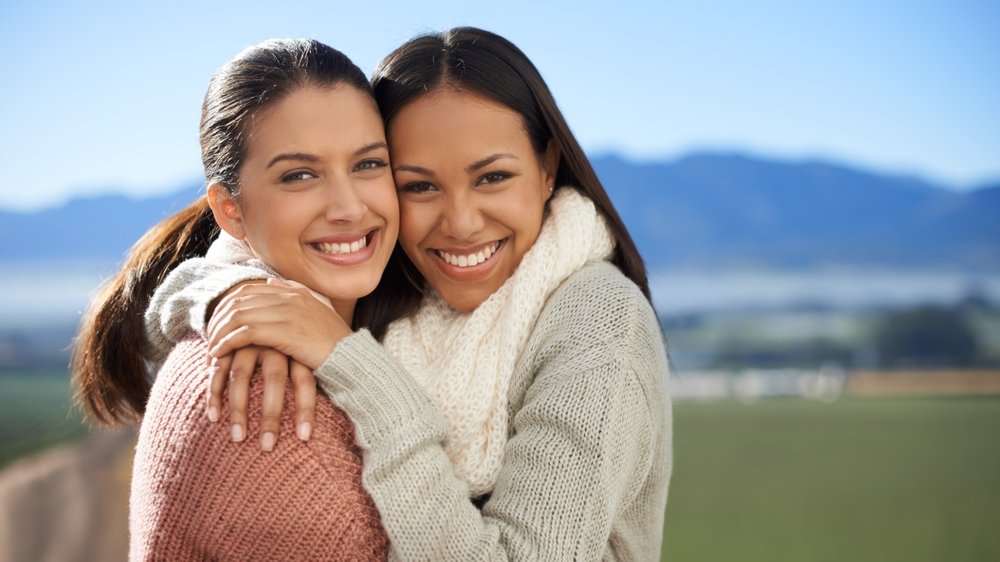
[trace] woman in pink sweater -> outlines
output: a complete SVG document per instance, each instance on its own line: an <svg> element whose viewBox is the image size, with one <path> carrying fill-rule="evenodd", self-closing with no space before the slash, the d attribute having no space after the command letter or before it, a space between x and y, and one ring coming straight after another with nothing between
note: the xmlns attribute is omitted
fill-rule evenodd
<svg viewBox="0 0 1000 562"><path fill-rule="evenodd" d="M340 52L313 40L269 41L245 50L216 73L205 97L201 122L201 142L208 197L154 228L134 247L121 273L97 297L80 331L73 375L84 405L95 419L108 424L142 418L133 474L130 525L130 560L377 560L386 558L387 539L372 500L362 486L360 454L350 420L323 395L317 400L313 424L286 414L278 421L279 433L264 437L264 450L230 441L204 413L204 392L211 374L205 341L193 334L176 345L167 357L157 356L143 339L142 315L154 287L177 261L204 253L219 228L249 244L257 266L304 285L342 317L377 334L406 309L394 295L391 308L381 295L395 292L402 278L393 268L379 284L398 237L398 206L383 126L365 75ZM309 374L308 369L274 352L259 353L261 372L248 392L234 392L213 416L228 415L229 402L249 405L248 432L260 428L261 397L273 371L291 371L293 380ZM295 391L295 402L313 403L315 387ZM160 368L152 386L143 374L150 363ZM308 329L350 332L344 325L315 325ZM252 375L255 358L243 374Z"/></svg>

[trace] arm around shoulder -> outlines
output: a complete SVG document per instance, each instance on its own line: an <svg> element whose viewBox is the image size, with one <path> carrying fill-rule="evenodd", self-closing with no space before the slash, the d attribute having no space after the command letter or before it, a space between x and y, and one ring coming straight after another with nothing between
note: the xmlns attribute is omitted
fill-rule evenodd
<svg viewBox="0 0 1000 562"><path fill-rule="evenodd" d="M192 330L204 337L211 304L236 285L245 281L266 279L276 276L240 246L242 242L221 234L204 258L191 258L179 264L164 280L156 290L145 313L145 327L154 361L160 363L178 341Z"/></svg>

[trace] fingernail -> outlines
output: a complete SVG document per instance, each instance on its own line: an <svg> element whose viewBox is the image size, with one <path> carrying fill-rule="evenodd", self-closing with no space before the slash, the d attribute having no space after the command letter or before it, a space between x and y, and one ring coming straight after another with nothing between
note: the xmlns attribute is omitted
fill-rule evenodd
<svg viewBox="0 0 1000 562"><path fill-rule="evenodd" d="M274 447L276 441L275 436L272 432L265 432L262 437L261 443L262 447L265 451L272 451Z"/></svg>
<svg viewBox="0 0 1000 562"><path fill-rule="evenodd" d="M311 424L307 422L304 422L299 425L297 433L301 441L306 441L310 438L311 434Z"/></svg>
<svg viewBox="0 0 1000 562"><path fill-rule="evenodd" d="M207 409L207 415L210 421L214 423L214 422L218 422L219 418L219 413L217 407L212 406Z"/></svg>
<svg viewBox="0 0 1000 562"><path fill-rule="evenodd" d="M242 426L238 424L234 424L232 427L232 440L235 442L240 442L245 438L244 432Z"/></svg>

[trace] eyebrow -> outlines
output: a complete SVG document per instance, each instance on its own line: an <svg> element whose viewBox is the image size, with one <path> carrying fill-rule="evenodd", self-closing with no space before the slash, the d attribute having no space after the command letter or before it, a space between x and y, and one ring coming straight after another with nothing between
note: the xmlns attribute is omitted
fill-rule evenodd
<svg viewBox="0 0 1000 562"><path fill-rule="evenodd" d="M287 160L313 162L320 161L319 157L313 154L297 152L298 153L286 153L277 155L268 163L267 168L271 167L276 163ZM387 149L387 144L383 141L376 141L357 149L352 155L358 156L380 149Z"/></svg>
<svg viewBox="0 0 1000 562"><path fill-rule="evenodd" d="M276 156L268 163L267 168L269 168L279 162L287 160L314 162L320 160L316 155L305 153L286 153L284 154L280 154Z"/></svg>
<svg viewBox="0 0 1000 562"><path fill-rule="evenodd" d="M419 166L413 165L402 164L402 165L393 166L395 171L404 171L411 172L427 176L432 176L435 174L430 169Z"/></svg>
<svg viewBox="0 0 1000 562"><path fill-rule="evenodd" d="M517 157L508 153L497 153L475 162L466 168L466 172L471 173L483 168L500 159L509 158L517 159Z"/></svg>
<svg viewBox="0 0 1000 562"><path fill-rule="evenodd" d="M517 157L508 153L496 153L473 163L464 169L467 173L471 173L481 169L500 159L507 158L517 159ZM401 164L395 167L395 171L406 171L428 176L433 176L434 172L430 169L414 165Z"/></svg>
<svg viewBox="0 0 1000 562"><path fill-rule="evenodd" d="M377 141L370 144L364 146L355 151L354 155L357 156L379 149L384 149L388 150L386 142L382 141Z"/></svg>

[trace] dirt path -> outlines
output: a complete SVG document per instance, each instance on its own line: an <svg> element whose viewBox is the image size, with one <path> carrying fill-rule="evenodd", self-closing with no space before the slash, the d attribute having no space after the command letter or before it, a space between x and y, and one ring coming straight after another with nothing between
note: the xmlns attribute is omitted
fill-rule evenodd
<svg viewBox="0 0 1000 562"><path fill-rule="evenodd" d="M0 472L0 562L113 562L127 560L127 520L128 486L135 435L127 431L95 433L79 444L52 451L14 464Z"/></svg>

